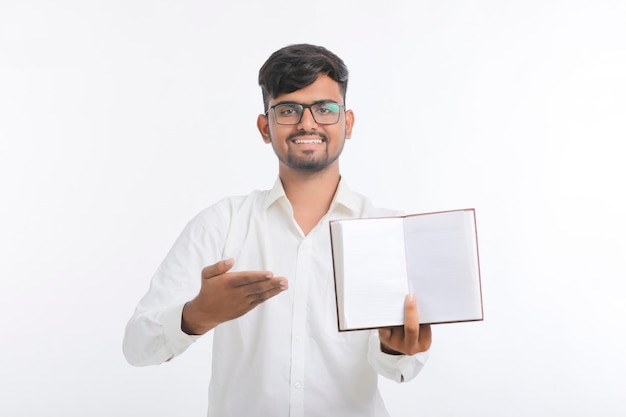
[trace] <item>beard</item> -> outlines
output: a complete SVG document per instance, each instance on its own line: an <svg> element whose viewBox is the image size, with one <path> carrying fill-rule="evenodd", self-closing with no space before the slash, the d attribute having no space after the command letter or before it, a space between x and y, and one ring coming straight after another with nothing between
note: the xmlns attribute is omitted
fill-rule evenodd
<svg viewBox="0 0 626 417"><path fill-rule="evenodd" d="M280 161L291 169L309 172L313 173L322 171L335 162L338 158L343 150L343 146L333 155L329 154L328 141L328 136L322 133L316 133L323 141L324 148L320 153L320 150L301 151L293 149L290 145L285 159L276 153ZM305 132L299 132L288 137L287 141L289 144L298 137L310 135Z"/></svg>
<svg viewBox="0 0 626 417"><path fill-rule="evenodd" d="M327 148L322 156L317 156L311 155L309 158L308 155L295 155L291 151L287 156L287 160L283 162L290 168L304 171L315 172L322 171L336 160L338 156L334 158L330 158L327 150Z"/></svg>

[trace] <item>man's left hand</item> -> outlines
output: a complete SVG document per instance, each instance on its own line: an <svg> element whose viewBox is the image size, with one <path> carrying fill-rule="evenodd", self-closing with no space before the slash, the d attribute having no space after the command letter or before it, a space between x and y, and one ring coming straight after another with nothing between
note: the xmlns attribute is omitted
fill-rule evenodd
<svg viewBox="0 0 626 417"><path fill-rule="evenodd" d="M410 293L405 300L405 311L404 326L398 326L379 329L379 337L381 344L381 350L386 353L412 355L421 352L427 351L430 347L432 339L431 329L429 324L420 324L415 297Z"/></svg>

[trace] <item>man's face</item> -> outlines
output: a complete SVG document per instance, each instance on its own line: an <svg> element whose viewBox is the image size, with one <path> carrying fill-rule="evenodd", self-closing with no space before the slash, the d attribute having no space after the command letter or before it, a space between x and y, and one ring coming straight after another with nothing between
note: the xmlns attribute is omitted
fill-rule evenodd
<svg viewBox="0 0 626 417"><path fill-rule="evenodd" d="M323 116L318 116L318 123L313 117L312 111L316 111L316 115L321 113L313 109L305 108L302 113L302 117L299 123L294 125L284 125L276 122L276 109L271 109L266 116L260 114L257 124L265 142L271 143L283 169L301 171L318 172L331 167L338 167L337 160L342 151L345 139L350 138L354 117L351 110L339 109L338 122L334 124L319 124ZM283 103L295 103L305 105L325 102L343 104L343 96L339 88L339 84L326 75L321 75L315 82L304 88L291 93L280 95L270 100L269 107Z"/></svg>

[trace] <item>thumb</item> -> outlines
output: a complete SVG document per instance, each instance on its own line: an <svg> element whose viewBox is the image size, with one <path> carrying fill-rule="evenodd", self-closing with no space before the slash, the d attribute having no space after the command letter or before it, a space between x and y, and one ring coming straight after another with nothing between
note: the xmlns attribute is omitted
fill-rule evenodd
<svg viewBox="0 0 626 417"><path fill-rule="evenodd" d="M231 269L234 264L234 258L228 258L206 267L202 271L202 279L209 279L214 277L225 273Z"/></svg>

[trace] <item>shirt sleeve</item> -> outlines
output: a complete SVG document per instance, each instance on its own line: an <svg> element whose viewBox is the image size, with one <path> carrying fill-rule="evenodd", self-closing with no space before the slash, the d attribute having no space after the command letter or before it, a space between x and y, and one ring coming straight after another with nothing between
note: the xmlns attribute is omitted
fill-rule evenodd
<svg viewBox="0 0 626 417"><path fill-rule="evenodd" d="M136 366L156 365L168 361L183 352L201 336L194 336L188 335L181 330L181 324L183 303L158 311L158 310L139 312L135 313L127 325L123 345L124 355L129 363Z"/></svg>
<svg viewBox="0 0 626 417"><path fill-rule="evenodd" d="M204 211L189 222L153 276L148 290L138 304L126 327L123 342L123 353L130 364L136 366L156 365L165 362L182 353L201 336L189 336L181 330L182 311L185 304L197 295L201 284L201 272L203 268L220 260L222 255L224 237L228 219L224 209L216 205Z"/></svg>
<svg viewBox="0 0 626 417"><path fill-rule="evenodd" d="M409 381L417 376L422 369L428 359L429 351L418 353L414 355L393 355L384 353L380 349L380 342L377 331L372 331L369 339L368 360L371 366L381 375L387 378L395 381L399 383Z"/></svg>

